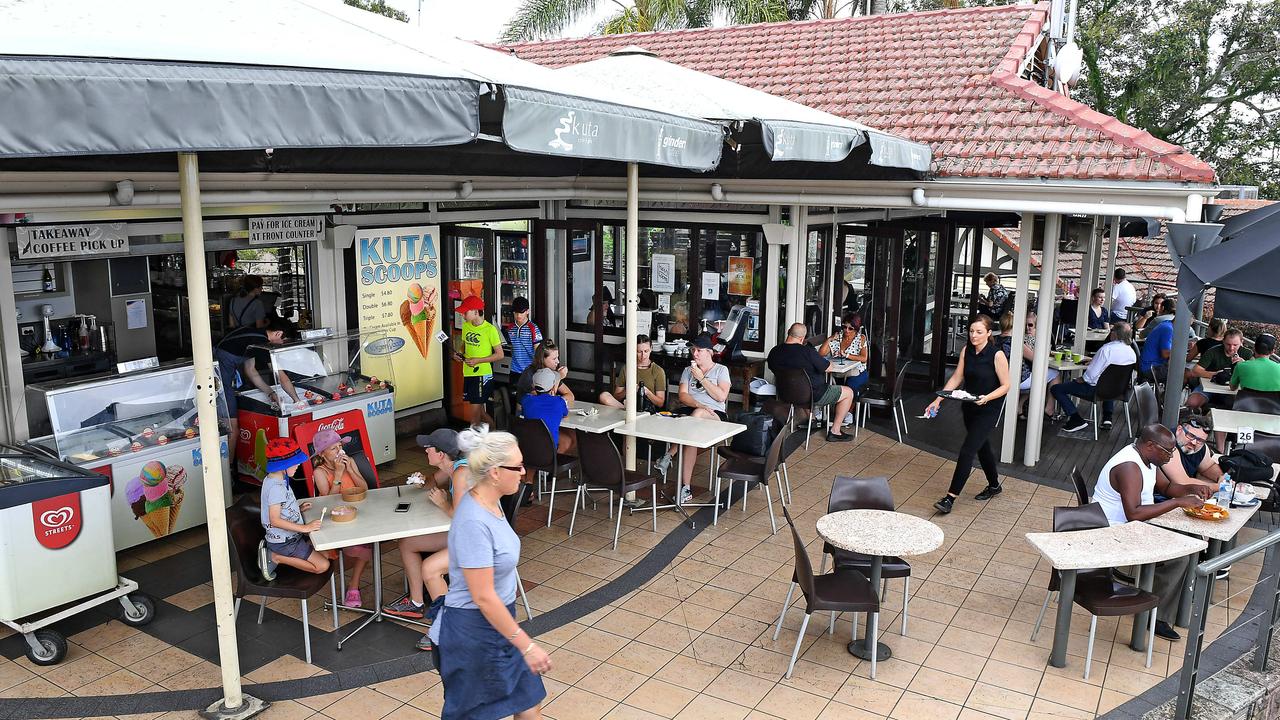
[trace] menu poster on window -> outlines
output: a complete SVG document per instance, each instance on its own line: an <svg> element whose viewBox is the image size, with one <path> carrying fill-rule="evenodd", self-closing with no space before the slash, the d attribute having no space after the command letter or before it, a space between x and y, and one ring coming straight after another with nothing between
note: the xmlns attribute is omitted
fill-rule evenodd
<svg viewBox="0 0 1280 720"><path fill-rule="evenodd" d="M720 287L720 274L715 272L702 272L702 279L701 298L705 300L718 300Z"/></svg>
<svg viewBox="0 0 1280 720"><path fill-rule="evenodd" d="M727 295L752 296L754 257L728 257L728 284Z"/></svg>
<svg viewBox="0 0 1280 720"><path fill-rule="evenodd" d="M675 289L675 256L670 254L654 254L651 259L651 270L650 289L656 293L673 293Z"/></svg>
<svg viewBox="0 0 1280 720"><path fill-rule="evenodd" d="M354 268L357 291L358 323L361 333L374 336L362 351L361 370L364 375L390 378L395 388L395 409L400 410L443 398L443 369L441 356L445 348L433 340L441 314L441 292L438 225L413 227L357 230L354 241L356 260Z"/></svg>

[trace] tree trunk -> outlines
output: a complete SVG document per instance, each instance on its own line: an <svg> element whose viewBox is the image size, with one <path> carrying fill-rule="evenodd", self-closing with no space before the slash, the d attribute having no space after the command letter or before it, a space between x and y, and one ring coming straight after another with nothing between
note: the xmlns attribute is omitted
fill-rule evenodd
<svg viewBox="0 0 1280 720"><path fill-rule="evenodd" d="M888 11L888 4L887 0L871 0L870 7L870 14L874 15L879 14L886 14Z"/></svg>

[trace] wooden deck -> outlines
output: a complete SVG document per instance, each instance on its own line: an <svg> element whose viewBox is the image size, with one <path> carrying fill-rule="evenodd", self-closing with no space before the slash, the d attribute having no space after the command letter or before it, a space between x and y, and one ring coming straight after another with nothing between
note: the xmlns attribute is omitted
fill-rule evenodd
<svg viewBox="0 0 1280 720"><path fill-rule="evenodd" d="M1046 425L1042 441L1040 459L1032 468L1022 464L1026 421L1020 421L1015 443L1014 462L1000 465L1000 473L1064 489L1071 489L1070 473L1073 466L1079 467L1090 484L1113 454L1131 440L1126 427L1123 405L1117 404L1114 417L1115 423L1109 432L1104 429L1096 442L1091 428L1072 434L1063 433L1061 424ZM944 402L937 418L927 420L918 417L934 395L907 391L905 401L909 434L903 437L904 442L953 460L965 435L958 402ZM873 411L867 427L891 438L896 438L892 417L885 411ZM1005 418L990 437L997 456L1001 453ZM1080 402L1082 416L1089 412L1089 403Z"/></svg>

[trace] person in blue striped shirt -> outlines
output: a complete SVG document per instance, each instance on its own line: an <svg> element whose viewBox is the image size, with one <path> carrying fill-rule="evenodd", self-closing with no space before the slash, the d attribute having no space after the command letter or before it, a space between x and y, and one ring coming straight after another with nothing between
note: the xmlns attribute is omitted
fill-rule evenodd
<svg viewBox="0 0 1280 720"><path fill-rule="evenodd" d="M504 333L511 348L511 371L513 375L520 375L532 362L536 345L544 339L541 330L531 320L530 304L527 298L515 297L510 306L515 321L504 328Z"/></svg>

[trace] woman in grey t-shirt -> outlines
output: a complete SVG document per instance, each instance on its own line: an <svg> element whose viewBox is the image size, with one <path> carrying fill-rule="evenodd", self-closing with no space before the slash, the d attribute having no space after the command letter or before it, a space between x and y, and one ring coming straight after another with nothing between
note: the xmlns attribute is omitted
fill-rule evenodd
<svg viewBox="0 0 1280 720"><path fill-rule="evenodd" d="M520 552L520 539L506 520L499 499L517 491L524 475L523 458L515 437L508 433L481 433L466 431L459 436L459 447L466 450L474 486L458 501L449 533L449 587L442 611L432 626L430 636L440 649L439 669L445 689L442 719L493 720L513 715L518 720L541 718L540 704L547 694L540 676L552 668L548 654L522 630L515 620L516 570Z"/></svg>

